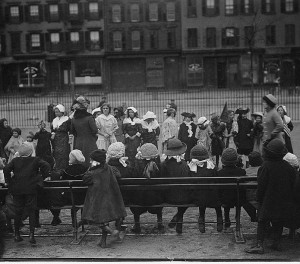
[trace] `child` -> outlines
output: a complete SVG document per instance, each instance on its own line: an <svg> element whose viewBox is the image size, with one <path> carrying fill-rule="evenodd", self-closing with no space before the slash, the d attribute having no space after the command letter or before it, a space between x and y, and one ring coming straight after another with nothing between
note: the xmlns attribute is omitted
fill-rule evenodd
<svg viewBox="0 0 300 264"><path fill-rule="evenodd" d="M22 144L18 149L19 157L14 158L4 169L4 173L6 181L8 185L9 190L13 196L14 205L15 205L16 214L14 223L15 227L15 236L14 238L15 242L19 242L23 240L20 234L20 225L23 211L26 209L29 215L30 235L29 234L30 239L29 242L35 245L36 241L34 237L35 223L35 211L37 204L37 191L41 178L39 174L39 169L46 179L49 175L50 169L50 165L46 162L36 157L31 157L32 153L32 148L26 144ZM11 178L11 172L15 175Z"/></svg>
<svg viewBox="0 0 300 264"><path fill-rule="evenodd" d="M246 175L246 171L242 168L238 168L236 165L238 162L238 155L236 150L232 148L228 148L224 150L222 154L221 161L223 165L222 169L217 172L217 176L220 177L227 177L242 176ZM229 216L230 212L230 208L233 208L236 204L236 192L235 192L231 190L224 190L220 192L221 194L222 203L224 208L225 228L229 228L231 224L230 218ZM241 200L243 200L243 195L241 191L240 196Z"/></svg>
<svg viewBox="0 0 300 264"><path fill-rule="evenodd" d="M234 111L230 110L227 111L228 115L228 121L226 122L225 137L225 148L235 148L236 150L235 139L235 138L238 132L238 126L236 121L234 117Z"/></svg>
<svg viewBox="0 0 300 264"><path fill-rule="evenodd" d="M182 156L186 152L187 148L186 144L182 142L178 139L174 138L169 140L166 148L164 153L167 157L161 165L161 175L164 177L189 177L189 170L188 166L186 162ZM168 203L178 204L182 203L184 204L188 204L189 200L187 200L190 191L181 191L179 194L178 190L172 190L170 191L166 191L165 194L166 199L164 200ZM176 232L181 235L182 229L183 216L185 212L188 208L186 207L178 207L177 212L168 225L170 228L174 228L176 225Z"/></svg>
<svg viewBox="0 0 300 264"><path fill-rule="evenodd" d="M26 139L28 139L23 143L26 143L31 147L33 152L31 156L34 157L36 156L36 144L33 142L34 136L33 132L29 132L29 134L28 134Z"/></svg>
<svg viewBox="0 0 300 264"><path fill-rule="evenodd" d="M251 115L255 120L253 129L251 132L251 137L252 137L254 142L253 151L260 152L258 153L262 154L263 136L263 126L262 121L263 117L263 113L259 112L256 112Z"/></svg>
<svg viewBox="0 0 300 264"><path fill-rule="evenodd" d="M185 160L188 161L190 160L190 150L197 144L197 140L195 136L197 125L194 124L193 119L194 118L196 117L194 113L191 113L183 112L181 115L184 117L183 122L179 127L178 135L178 139L186 144L187 148L185 154Z"/></svg>
<svg viewBox="0 0 300 264"><path fill-rule="evenodd" d="M215 208L217 216L217 231L220 232L223 230L223 220L221 206L221 200L219 199L218 190L201 190L199 191L192 191L192 203L195 203L199 205L199 212L200 214L198 222L199 224L199 229L201 233L205 233L205 211L207 207L211 208ZM216 177L217 173L215 169L215 166L213 162L209 157L208 152L203 145L197 145L191 149L191 161L189 164L190 173L190 177Z"/></svg>
<svg viewBox="0 0 300 264"><path fill-rule="evenodd" d="M278 138L273 139L273 140L265 142L263 148L263 155L264 161L258 172L257 201L259 205L258 215L257 238L257 243L251 247L245 250L247 253L258 254L264 254L264 249L265 227L268 222L272 222L273 242L271 246L272 250L281 251L282 249L280 244L284 223L290 221L293 215L294 205L293 189L296 178L296 173L293 167L282 158L286 155L287 151L282 140Z"/></svg>
<svg viewBox="0 0 300 264"><path fill-rule="evenodd" d="M199 117L197 125L198 125L195 136L198 139L197 144L202 144L207 150L210 156L211 156L211 139L210 137L213 133L209 124L209 120L205 117Z"/></svg>
<svg viewBox="0 0 300 264"><path fill-rule="evenodd" d="M109 222L117 220L126 216L126 212L123 200L116 177L120 177L120 172L115 168L107 164L106 163L106 151L102 149L93 151L90 156L91 160L91 166L88 172L83 176L83 182L89 185L86 196L82 216L82 220L95 224L100 225L102 232L102 237L100 242L98 245L104 249L106 246L106 239L108 233L119 240L119 231L113 230L109 227Z"/></svg>
<svg viewBox="0 0 300 264"><path fill-rule="evenodd" d="M24 141L22 137L21 136L21 130L18 128L16 128L12 130L13 134L9 141L8 142L4 149L5 150L8 157L8 164L14 157L14 156L18 150L21 144L23 144Z"/></svg>
<svg viewBox="0 0 300 264"><path fill-rule="evenodd" d="M142 127L141 132L141 136L142 144L149 143L151 143L158 147L157 143L159 139L160 131L159 125L156 119L156 115L153 112L149 111L143 116L143 118L141 121L141 125Z"/></svg>
<svg viewBox="0 0 300 264"><path fill-rule="evenodd" d="M132 231L136 233L141 233L140 220L140 215L146 212L157 215L158 229L159 231L163 231L164 227L162 223L162 207L146 207L148 206L160 204L163 202L163 195L158 191L135 191L130 193L133 195L130 198L134 204L144 206L142 207L131 207L130 209L134 215L134 219L135 223ZM142 145L139 151L136 156L135 165L135 177L152 179L151 178L160 178L160 172L159 155L158 150L154 144L147 143Z"/></svg>

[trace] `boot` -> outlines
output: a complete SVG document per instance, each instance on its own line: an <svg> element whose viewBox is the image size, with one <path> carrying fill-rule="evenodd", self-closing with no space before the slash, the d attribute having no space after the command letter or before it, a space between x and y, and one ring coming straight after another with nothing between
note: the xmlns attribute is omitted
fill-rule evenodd
<svg viewBox="0 0 300 264"><path fill-rule="evenodd" d="M131 230L132 232L137 234L140 233L141 233L140 220L140 215L136 214L134 214L134 221L135 223L132 229Z"/></svg>
<svg viewBox="0 0 300 264"><path fill-rule="evenodd" d="M35 228L41 228L41 226L39 220L39 210L36 210L35 213Z"/></svg>
<svg viewBox="0 0 300 264"><path fill-rule="evenodd" d="M217 216L217 230L218 232L222 232L223 228L223 219L222 214L221 216Z"/></svg>
<svg viewBox="0 0 300 264"><path fill-rule="evenodd" d="M204 217L202 217L200 216L198 220L199 227L199 231L202 233L205 233L205 221Z"/></svg>
<svg viewBox="0 0 300 264"><path fill-rule="evenodd" d="M174 228L176 225L178 221L178 219L177 214L175 214L172 219L168 224L169 229L170 228Z"/></svg>
<svg viewBox="0 0 300 264"><path fill-rule="evenodd" d="M19 228L15 226L15 233L14 240L15 242L19 242L23 241L23 239L20 235L20 233Z"/></svg>
<svg viewBox="0 0 300 264"><path fill-rule="evenodd" d="M102 230L102 234L100 242L99 241L98 246L100 246L102 248L106 248L106 245L107 233L104 228L103 226Z"/></svg>
<svg viewBox="0 0 300 264"><path fill-rule="evenodd" d="M110 234L113 239L120 240L119 233L119 231L117 230L112 230L109 226L105 225L107 226L104 226L104 230L109 234Z"/></svg>
<svg viewBox="0 0 300 264"><path fill-rule="evenodd" d="M34 231L31 231L29 235L29 242L32 244L36 244L36 241L34 235Z"/></svg>
<svg viewBox="0 0 300 264"><path fill-rule="evenodd" d="M256 245L251 246L250 248L246 249L245 250L246 253L255 254L264 254L264 250L263 243L260 241L258 241Z"/></svg>

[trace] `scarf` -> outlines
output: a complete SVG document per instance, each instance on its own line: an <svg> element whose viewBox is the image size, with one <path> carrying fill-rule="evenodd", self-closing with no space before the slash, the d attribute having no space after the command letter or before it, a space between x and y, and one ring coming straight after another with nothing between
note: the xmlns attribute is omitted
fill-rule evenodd
<svg viewBox="0 0 300 264"><path fill-rule="evenodd" d="M135 117L132 119L127 117L127 118L124 119L123 124L132 124L130 125L140 124L141 122L141 120L139 118Z"/></svg>
<svg viewBox="0 0 300 264"><path fill-rule="evenodd" d="M127 167L127 163L126 162L128 159L128 157L121 157L119 160L119 161L122 165L123 167Z"/></svg>
<svg viewBox="0 0 300 264"><path fill-rule="evenodd" d="M200 161L196 159L192 159L190 163L188 165L190 169L190 171L198 173L197 172L197 167L203 167L207 162L207 169L214 169L215 167L214 163L209 159L202 160Z"/></svg>
<svg viewBox="0 0 300 264"><path fill-rule="evenodd" d="M168 159L174 158L177 162L178 163L182 161L183 159L184 161L184 157L185 153L183 153L183 154L175 156L167 156Z"/></svg>
<svg viewBox="0 0 300 264"><path fill-rule="evenodd" d="M148 130L149 133L154 132L152 131L159 127L159 125L157 121L158 120L155 120L149 123L143 120L141 121L142 127L142 128Z"/></svg>
<svg viewBox="0 0 300 264"><path fill-rule="evenodd" d="M56 117L53 121L52 123L53 129L57 129L65 122L69 119L68 116L62 116L60 117Z"/></svg>
<svg viewBox="0 0 300 264"><path fill-rule="evenodd" d="M192 137L193 135L193 133L191 123L194 123L192 121L188 122L184 121L185 125L188 127L188 137Z"/></svg>

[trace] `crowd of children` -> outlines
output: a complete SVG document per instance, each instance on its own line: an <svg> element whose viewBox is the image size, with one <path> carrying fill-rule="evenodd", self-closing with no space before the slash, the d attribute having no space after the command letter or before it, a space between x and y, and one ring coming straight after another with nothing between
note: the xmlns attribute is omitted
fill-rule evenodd
<svg viewBox="0 0 300 264"><path fill-rule="evenodd" d="M0 136L1 160L7 165L3 169L6 183L13 198L16 210L14 220L15 234L14 238L16 242L22 241L20 234L20 228L24 211L29 215L30 233L30 242L35 243L34 230L38 225L37 197L42 180L63 180L81 179L89 186L87 192L79 194L78 203L84 203L81 225L85 223L98 225L102 230L102 238L99 245L105 248L107 233L119 240L119 232L126 214L124 203L129 201L140 206L130 208L135 222L132 232L141 233L140 216L147 212L157 215L158 231L164 230L162 218L163 207L150 207L166 201L177 204L193 203L199 205L199 216L198 223L200 232L205 233L205 212L207 207L215 209L217 218L217 232L231 226L230 211L237 203L237 194L227 190L183 191L179 193L172 190L165 192L147 190L125 191L121 193L117 178L200 177L239 177L244 175L258 176L258 191L257 200L253 191L241 191L239 195L244 208L253 221L258 221L258 244L246 251L250 253L263 253L264 227L271 221L275 235L274 249L279 250L279 242L283 227L289 220L289 227L295 230L298 226L291 224L291 219L282 218L283 213L287 215L294 210L293 188L299 176L289 163L283 160L285 154L292 155L291 134L293 126L285 106L281 105L276 108L276 98L270 94L263 97L266 114L258 112L252 114L252 119L248 119L249 108L240 108L222 113L222 118L214 112L209 119L203 116L194 123L195 113L182 112L183 122L178 126L175 119L177 112L177 105L173 102L166 107L166 118L161 128L154 113L149 111L140 119L137 109L131 106L124 111L121 107L113 108L115 115L111 115L112 107L105 101L90 114L87 110L89 105L87 98L80 96L73 102L71 114L66 117L64 105L58 105L54 107L56 117L51 124L51 132L47 131L45 121L38 124L39 130L36 134L30 133L24 142L19 128L11 129L6 119L0 120ZM187 207L178 207L177 212L167 225L171 228L176 227L176 232L180 234L183 228L183 217ZM53 209L53 225L60 224L59 211ZM54 193L55 198L65 201L70 199L65 195ZM117 230L113 230L109 225L112 220L116 222ZM162 143L162 155L159 154L159 137ZM257 207L264 208L257 213ZM223 219L222 206L225 210Z"/></svg>

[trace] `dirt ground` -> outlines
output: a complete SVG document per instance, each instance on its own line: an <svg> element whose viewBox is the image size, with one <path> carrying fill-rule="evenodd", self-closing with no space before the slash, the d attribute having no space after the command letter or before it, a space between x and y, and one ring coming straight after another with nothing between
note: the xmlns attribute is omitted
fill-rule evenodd
<svg viewBox="0 0 300 264"><path fill-rule="evenodd" d="M234 237L234 223L229 230L218 233L216 230L216 224L206 224L206 233L202 234L199 231L197 226L198 212L197 208L189 208L184 217L183 234L177 235L174 229L168 228L167 223L175 213L176 208L164 208L163 213L164 222L166 229L163 234L158 234L153 228L156 220L154 215L145 214L141 217L142 227L142 235L136 235L130 232L130 228L132 227L133 217L129 209L127 212L126 223L128 227L126 235L122 243L112 241L110 237L108 239L108 248L103 249L96 245L100 238L99 228L92 226L87 226L88 234L83 240L80 245L71 245L72 237L72 229L69 209L61 212L61 217L63 224L55 227L50 225L52 217L50 212L46 211L41 211L41 221L42 227L36 230L37 238L37 245L31 245L28 241L28 220L24 221L27 225L21 230L25 241L18 243L14 243L12 235L8 235L5 240L6 244L5 252L3 256L4 260L31 259L38 260L46 260L50 259L55 260L70 259L83 260L100 259L109 260L161 260L165 261L172 260L190 260L213 261L217 260L230 261L238 260L243 261L247 260L284 261L300 261L300 236L299 232L294 240L287 238L288 230L284 228L283 239L283 252L275 252L268 248L271 241L266 239L265 255L251 255L244 253L244 249L250 245L255 241L256 223L251 223L248 215L242 209L242 230L247 243L241 244L236 244ZM292 141L296 155L300 158L300 124L296 123L292 136ZM214 209L207 209L206 220L210 222L216 221L216 217ZM235 210L231 209L231 221L233 221Z"/></svg>

